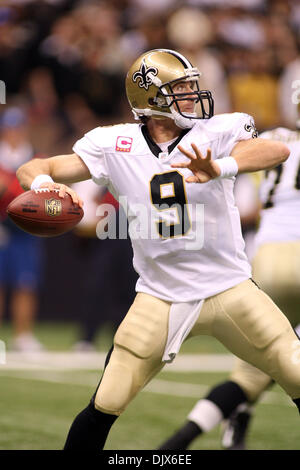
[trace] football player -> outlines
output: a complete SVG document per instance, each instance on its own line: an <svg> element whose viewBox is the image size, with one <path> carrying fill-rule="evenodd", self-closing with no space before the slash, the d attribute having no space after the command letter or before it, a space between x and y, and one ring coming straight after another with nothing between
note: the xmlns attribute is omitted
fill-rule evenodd
<svg viewBox="0 0 300 470"><path fill-rule="evenodd" d="M283 310L293 325L299 323L300 277L300 224L296 214L300 214L300 131L283 128L278 128L261 134L261 138L272 139L286 143L291 152L289 159L273 169L265 171L265 177L260 187L260 197L262 206L259 230L256 235L255 244L257 248L252 264L253 268L253 277L258 284ZM245 441L248 428L253 411L253 406L262 394L273 382L271 378L251 365L238 359L228 381L213 388L206 397L198 402L188 416L188 421L175 434L162 444L161 449L180 449L187 448L195 438L204 432L209 431L223 419L228 420L226 424L222 442L224 448L235 450L245 449ZM295 342L294 360L296 365L300 363L300 353ZM295 329L299 337L300 324Z"/></svg>
<svg viewBox="0 0 300 470"><path fill-rule="evenodd" d="M289 322L277 306L251 279L251 269L244 251L239 214L233 198L234 177L239 172L251 172L275 167L286 160L291 152L283 142L256 138L257 134L251 117L241 113L213 116L213 99L209 91L200 89L198 82L200 74L183 55L171 50L157 49L143 54L134 63L126 76L126 90L129 103L138 123L95 128L74 144L72 154L32 162L19 168L18 177L24 189L45 187L50 189L57 188L62 198L68 192L76 203L83 204L75 192L65 184L91 178L100 185L104 185L127 206L129 222L141 227L141 234L145 233L147 227L154 226L156 231L147 236L131 236L134 254L133 264L140 277L136 286L137 296L115 335L112 349L108 354L103 375L91 402L74 420L65 443L65 450L98 450L103 448L111 426L140 390L177 354L183 341L189 336L208 334L215 336L233 353L269 374L284 388L299 408L300 404L300 370L293 365L292 356L296 336ZM204 232L204 239L196 236Z"/></svg>

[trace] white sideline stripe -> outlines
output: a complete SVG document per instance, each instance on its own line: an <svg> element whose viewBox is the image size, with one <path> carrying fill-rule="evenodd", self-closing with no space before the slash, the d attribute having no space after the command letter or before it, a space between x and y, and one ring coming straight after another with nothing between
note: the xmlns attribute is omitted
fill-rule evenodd
<svg viewBox="0 0 300 470"><path fill-rule="evenodd" d="M30 353L6 352L6 364L0 364L0 371L7 370L79 370L98 370L103 368L105 360L106 353L96 352L47 352ZM176 357L173 363L165 366L164 370L171 372L193 372L200 371L215 372L230 371L234 363L234 357L230 354L183 354Z"/></svg>
<svg viewBox="0 0 300 470"><path fill-rule="evenodd" d="M6 364L0 364L0 376L6 376L5 372L8 372L7 376L16 378L32 380L38 380L55 383L94 387L98 384L100 371L103 369L106 353L96 352L53 352L47 351L36 353L28 353L6 352ZM177 356L172 364L167 364L163 371L172 372L227 372L231 370L233 366L235 358L230 354L183 354ZM159 379L155 379L145 387L144 392L156 393L166 395L200 398L208 391L209 387L202 385L189 384L180 382L173 382ZM265 393L260 403L270 404L293 405L291 401L286 395L271 391ZM68 379L67 377L62 378L61 372L69 370L96 370L97 372L83 375L82 381L77 381L72 378ZM10 371L16 371L16 374L11 374ZM26 371L32 371L31 375ZM51 370L51 377L48 375Z"/></svg>
<svg viewBox="0 0 300 470"><path fill-rule="evenodd" d="M53 352L48 351L46 352L34 352L32 353L6 352L6 364L0 366L0 371L5 370L80 370L78 369L91 370L95 369L97 370L102 369L104 365L106 354L104 353L98 353L86 352L82 353L78 352Z"/></svg>
<svg viewBox="0 0 300 470"><path fill-rule="evenodd" d="M83 373L81 380L76 380L72 377L68 378L62 375L62 372L44 371L38 370L40 371L20 371L10 372L0 371L0 377L5 377L24 380L35 380L45 382L55 383L65 385L91 387L95 388L99 381L99 373ZM200 384L195 384L171 381L160 379L154 379L141 391L145 393L151 393L172 396L201 399L208 392L211 386ZM259 403L264 404L294 406L291 400L288 396L282 393L269 391L264 393Z"/></svg>
<svg viewBox="0 0 300 470"><path fill-rule="evenodd" d="M189 397L192 397L200 399L211 389L211 386L203 385L204 384L199 385L180 382L176 382L158 379L155 379L149 383L143 391L147 392L160 394L167 395ZM270 391L264 393L259 403L264 404L295 406L290 398L282 392L276 392Z"/></svg>

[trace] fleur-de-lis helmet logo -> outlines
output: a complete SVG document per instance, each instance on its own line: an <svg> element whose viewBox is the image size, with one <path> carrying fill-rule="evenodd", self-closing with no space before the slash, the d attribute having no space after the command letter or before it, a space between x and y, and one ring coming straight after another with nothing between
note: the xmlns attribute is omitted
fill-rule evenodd
<svg viewBox="0 0 300 470"><path fill-rule="evenodd" d="M149 87L153 82L153 76L155 76L158 74L158 70L154 67L147 67L144 61L141 64L139 71L137 71L133 74L132 78L135 83L139 79L138 84L140 88L145 88L147 91Z"/></svg>

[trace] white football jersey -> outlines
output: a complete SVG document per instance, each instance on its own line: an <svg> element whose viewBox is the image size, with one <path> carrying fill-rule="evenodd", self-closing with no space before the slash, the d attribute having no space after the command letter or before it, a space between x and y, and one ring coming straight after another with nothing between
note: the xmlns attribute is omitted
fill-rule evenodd
<svg viewBox="0 0 300 470"><path fill-rule="evenodd" d="M223 291L251 277L251 269L244 251L244 243L241 232L239 212L235 204L233 194L234 178L212 180L204 184L186 183L184 179L192 174L188 169L177 169L170 167L172 163L188 160L177 148L178 138L169 152L161 152L149 135L146 127L141 124L123 124L111 126L95 128L74 144L73 151L82 158L89 169L93 180L100 185L106 185L113 195L118 198L128 215L129 227L134 254L133 265L139 275L136 290L150 294L171 302L188 302L206 298ZM238 113L216 115L208 120L199 120L190 130L186 130L180 141L182 147L192 151L191 144L195 143L204 155L211 147L213 159L230 155L232 149L238 141L250 139L256 136L253 120L249 115ZM175 209L169 207L176 203Z"/></svg>
<svg viewBox="0 0 300 470"><path fill-rule="evenodd" d="M300 131L294 131L284 128L279 128L262 133L260 137L284 142L290 148L290 155L288 159L277 167L266 172L265 177L260 187L260 197L263 207L259 229L256 238L256 245L257 247L264 243L293 241L300 240L300 225L299 221L300 211Z"/></svg>

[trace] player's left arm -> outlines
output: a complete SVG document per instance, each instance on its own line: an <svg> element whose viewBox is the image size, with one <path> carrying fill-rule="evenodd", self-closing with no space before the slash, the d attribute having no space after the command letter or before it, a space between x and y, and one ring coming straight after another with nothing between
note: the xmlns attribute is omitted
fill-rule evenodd
<svg viewBox="0 0 300 470"><path fill-rule="evenodd" d="M234 164L234 174L252 172L273 168L286 161L289 156L290 152L289 148L282 142L269 140L260 138L238 141L232 149L230 153L230 157ZM221 176L221 169L222 159L213 160L211 149L208 149L205 157L197 146L193 143L191 145L193 152L189 151L178 145L178 149L190 160L170 165L175 168L187 168L194 174L186 178L187 183L204 183ZM233 163L227 158L231 168Z"/></svg>
<svg viewBox="0 0 300 470"><path fill-rule="evenodd" d="M234 146L230 154L236 161L238 166L238 173L254 172L256 171L274 168L284 161L286 161L290 154L289 148L283 143L279 141L274 141L261 138L253 139L240 141Z"/></svg>

